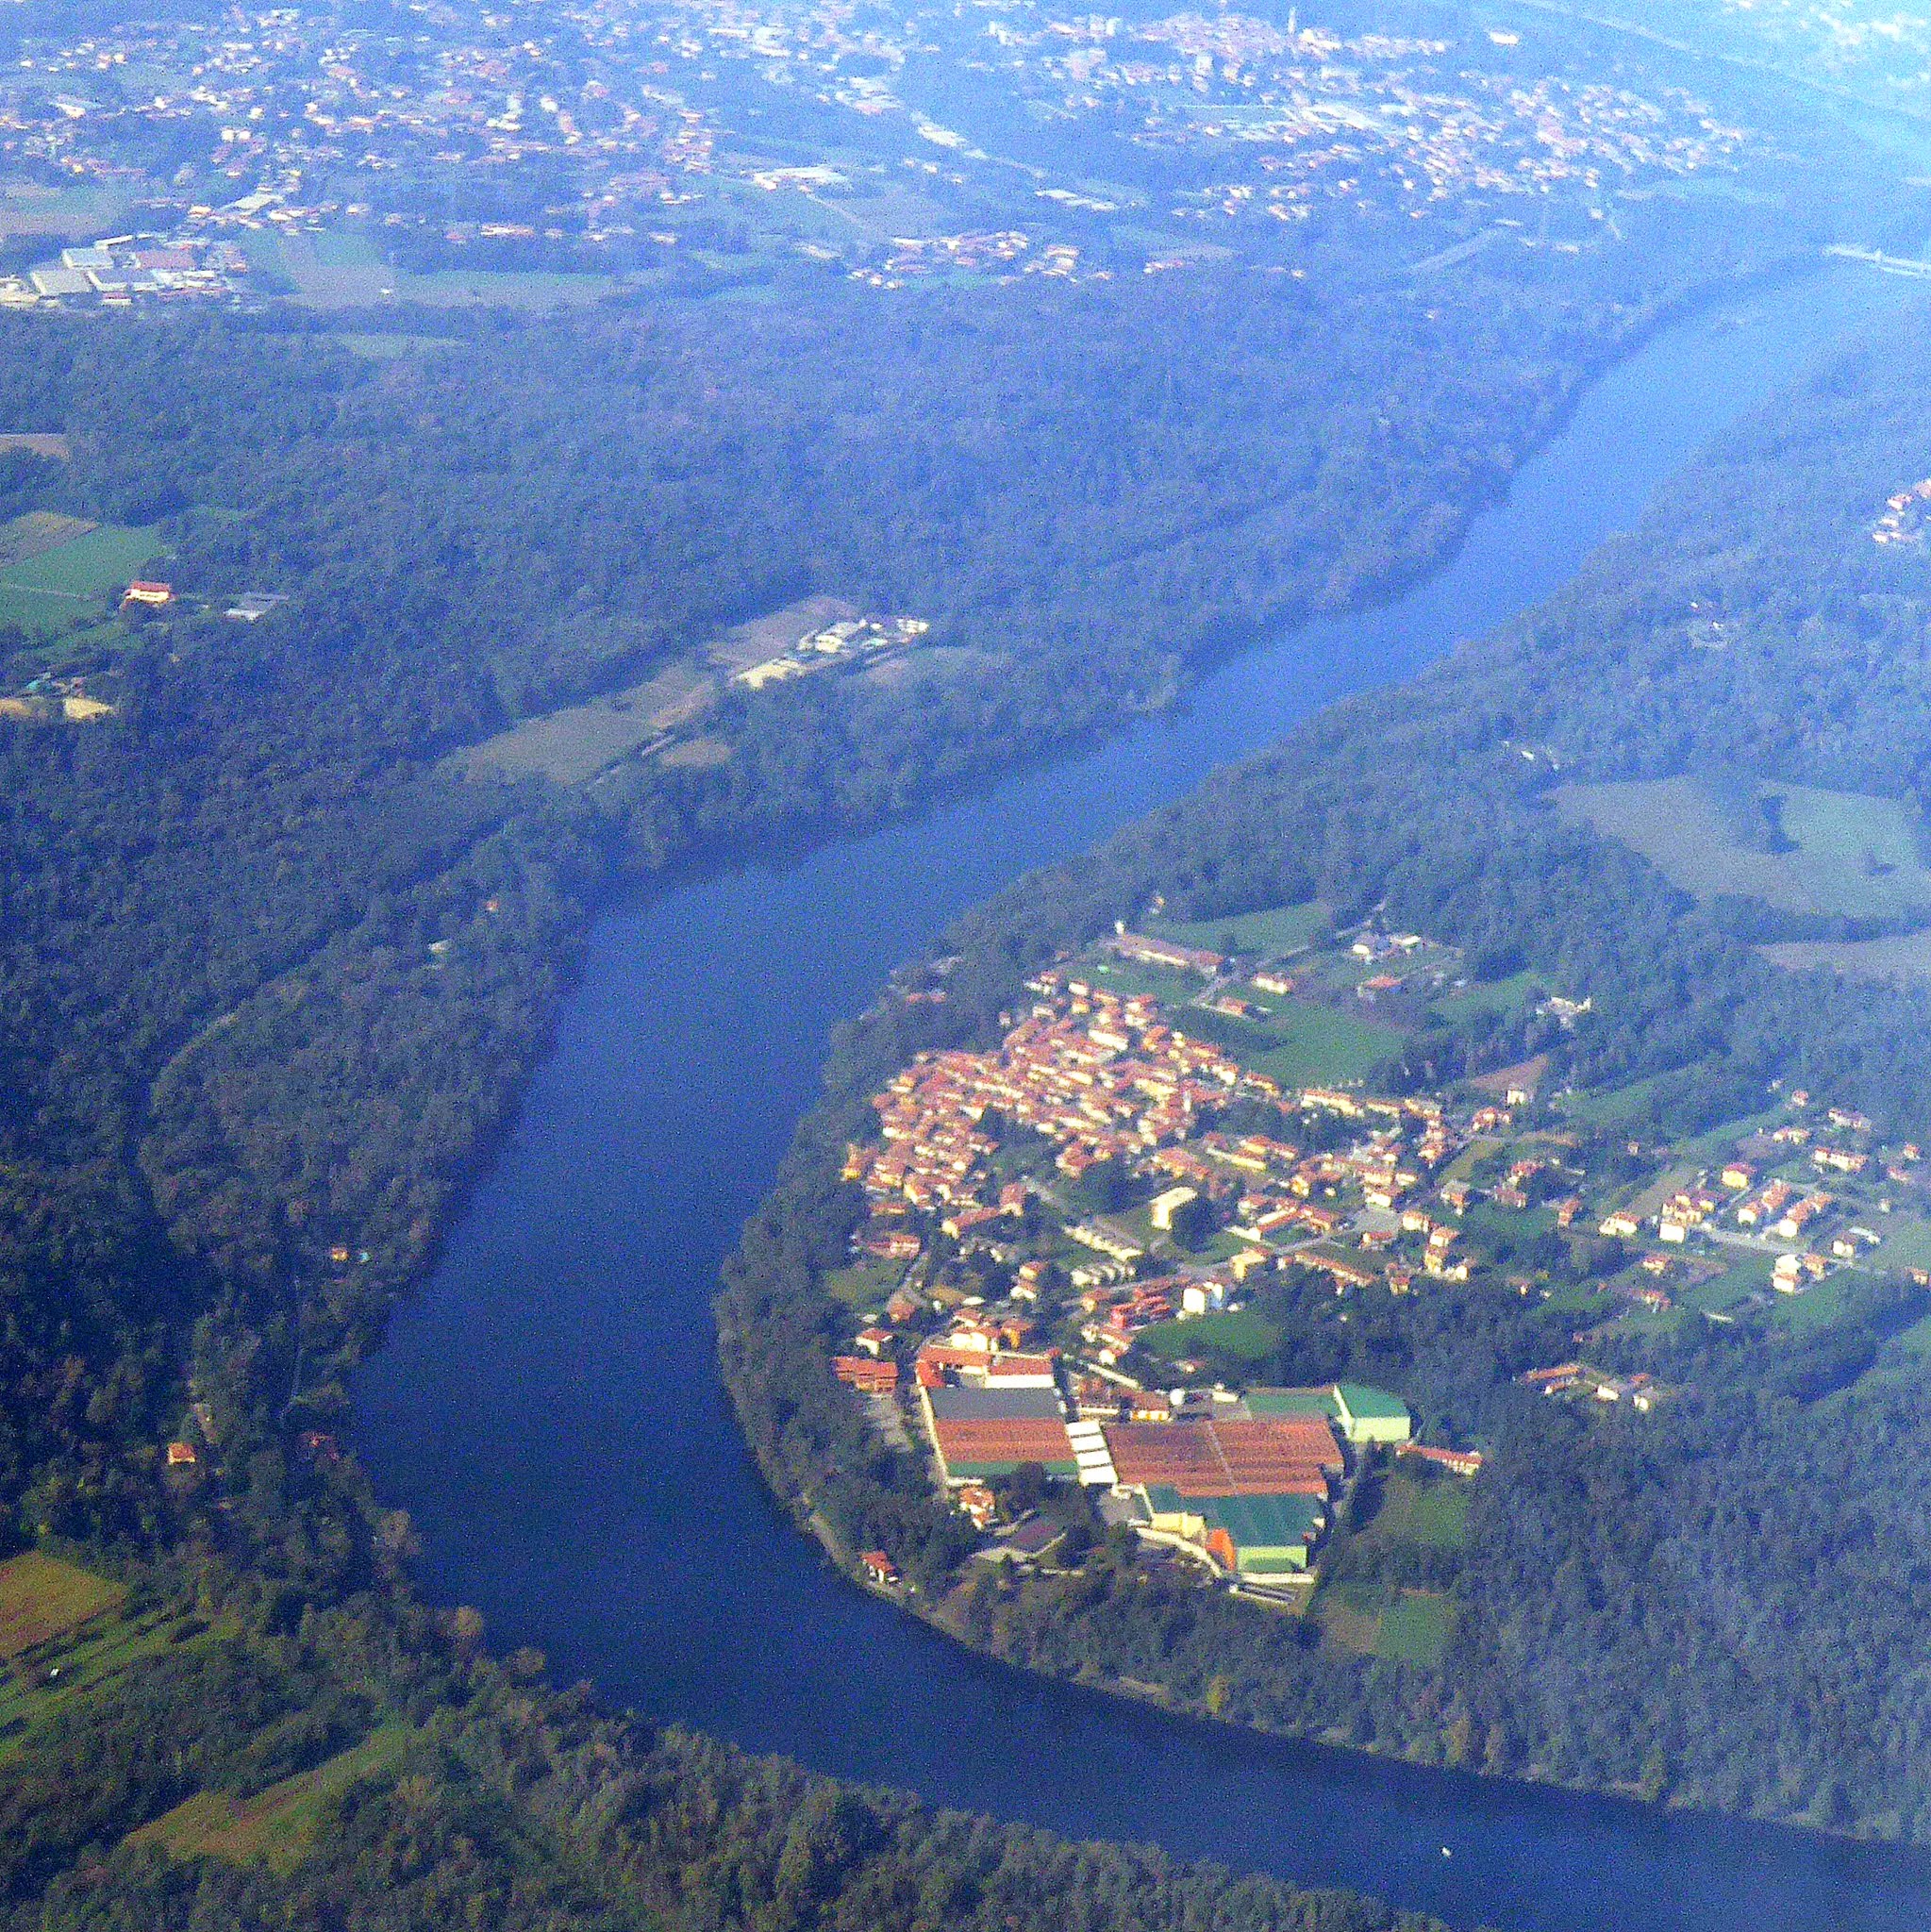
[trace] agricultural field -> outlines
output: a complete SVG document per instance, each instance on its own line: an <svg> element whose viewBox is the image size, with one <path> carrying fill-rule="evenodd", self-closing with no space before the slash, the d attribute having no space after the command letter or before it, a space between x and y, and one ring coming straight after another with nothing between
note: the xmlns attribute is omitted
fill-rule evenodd
<svg viewBox="0 0 1931 1932"><path fill-rule="evenodd" d="M1279 956L1311 944L1329 931L1330 908L1323 902L1313 901L1300 906L1275 908L1222 919L1186 923L1162 920L1148 921L1146 930L1150 935L1189 946L1225 952Z"/></svg>
<svg viewBox="0 0 1931 1932"><path fill-rule="evenodd" d="M92 520L50 510L27 512L0 526L0 569L7 569L77 540L98 527Z"/></svg>
<svg viewBox="0 0 1931 1932"><path fill-rule="evenodd" d="M1706 788L1691 777L1566 787L1556 795L1558 811L1632 847L1684 890L1703 900L1724 895L1754 898L1782 909L1828 915L1866 916L1931 909L1931 874L1921 852L1917 827L1907 808L1894 799L1783 785L1765 788L1761 796L1774 808L1791 850L1759 850L1743 842Z"/></svg>
<svg viewBox="0 0 1931 1932"><path fill-rule="evenodd" d="M45 237L64 241L70 237L110 233L122 225L131 205L131 197L124 191L70 185L58 187L15 179L0 186L0 238Z"/></svg>
<svg viewBox="0 0 1931 1932"><path fill-rule="evenodd" d="M813 594L777 610L737 625L707 641L703 652L712 664L726 672L737 672L778 656L811 632L832 623L860 616L857 607L839 597Z"/></svg>
<svg viewBox="0 0 1931 1932"><path fill-rule="evenodd" d="M41 1552L31 1551L0 1563L0 1661L8 1660L83 1625L124 1601L127 1592L123 1585Z"/></svg>
<svg viewBox="0 0 1931 1932"><path fill-rule="evenodd" d="M253 239L257 267L285 277L304 305L322 310L358 309L393 301L437 308L485 306L545 312L559 307L601 300L622 286L613 275L544 271L440 271L418 275L385 262L372 237L349 233L266 235Z"/></svg>
<svg viewBox="0 0 1931 1932"><path fill-rule="evenodd" d="M1452 1628L1453 1609L1447 1597L1437 1592L1390 1587L1353 1580L1321 1587L1309 1610L1328 1646L1354 1654L1432 1667L1439 1664Z"/></svg>
<svg viewBox="0 0 1931 1932"><path fill-rule="evenodd" d="M717 695L716 680L680 662L626 690L525 721L453 757L451 763L470 776L541 777L562 785L579 785L669 731L691 723L709 708Z"/></svg>
<svg viewBox="0 0 1931 1932"><path fill-rule="evenodd" d="M88 1616L9 1657L0 1674L0 1769L30 1727L88 1698L92 1692L144 1667L150 1660L181 1642L194 1640L206 1626L167 1610L149 1610L134 1615L123 1614L123 1598L118 1594Z"/></svg>
<svg viewBox="0 0 1931 1932"><path fill-rule="evenodd" d="M37 511L0 527L0 624L10 624L31 633L50 634L99 614L103 600L152 564L162 549L158 532L150 526L94 525Z"/></svg>
<svg viewBox="0 0 1931 1932"><path fill-rule="evenodd" d="M279 1871L297 1863L323 1823L328 1805L356 1783L393 1774L415 1733L408 1725L395 1722L379 1727L359 1744L242 1801L219 1791L201 1791L129 1835L129 1844L151 1844L177 1858L209 1856L238 1864L261 1859Z"/></svg>
<svg viewBox="0 0 1931 1932"><path fill-rule="evenodd" d="M1831 970L1848 978L1901 986L1931 979L1931 930L1862 941L1780 942L1762 945L1757 950L1770 960L1789 971Z"/></svg>

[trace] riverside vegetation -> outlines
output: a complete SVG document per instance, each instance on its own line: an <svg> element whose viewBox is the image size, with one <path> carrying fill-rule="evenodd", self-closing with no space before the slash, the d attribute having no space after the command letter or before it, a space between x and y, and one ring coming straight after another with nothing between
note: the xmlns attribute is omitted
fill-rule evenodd
<svg viewBox="0 0 1931 1932"><path fill-rule="evenodd" d="M1823 1303L1612 1323L1590 1338L1610 1367L1673 1389L1651 1413L1588 1414L1516 1386L1534 1347L1568 1347L1599 1258L1564 1241L1522 1244L1494 1291L1364 1291L1344 1327L1290 1292L1217 1371L1260 1382L1354 1377L1405 1390L1423 1427L1486 1449L1459 1552L1419 1538L1341 1536L1335 1578L1446 1590L1453 1617L1442 1651L1373 1656L1136 1560L1114 1538L1065 1574L954 1588L972 1535L934 1499L919 1459L889 1453L829 1368L853 1317L824 1288L865 1208L841 1174L848 1145L875 1132L867 1098L922 1048L991 1044L1027 977L1157 903L1205 942L1255 909L1323 900L1341 928L1366 917L1450 942L1500 996L1424 1020L1369 1076L1370 1091L1419 1093L1547 1054L1577 1159L1692 1161L1807 1089L1893 1143L1925 1136L1929 993L1906 951L1931 914L1880 890L1916 870L1894 827L1925 821L1931 695L1923 637L1931 582L1923 544L1873 541L1889 500L1931 469L1919 396L1931 364L1931 328L1903 320L1699 460L1548 606L1404 687L1353 700L1083 859L1025 879L944 936L926 963L839 1040L826 1092L730 1268L720 1306L726 1372L749 1437L780 1493L810 1499L842 1541L891 1552L955 1635L1035 1669L1154 1689L1180 1707L1442 1762L1893 1837L1931 1837L1920 1635L1931 1575L1911 1553L1924 1500L1923 1268L1877 1261L1864 1287ZM1675 828L1665 874L1591 823L1591 800L1671 776L1706 801L1706 842L1785 861L1772 898L1738 893L1738 869ZM1527 981L1568 997L1571 1025L1506 988Z"/></svg>
<svg viewBox="0 0 1931 1932"><path fill-rule="evenodd" d="M825 837L1154 701L1252 630L1390 586L1439 558L1597 364L1714 275L1775 264L1804 241L1725 208L1690 210L1647 255L1472 275L1460 298L1360 282L1340 332L1331 298L1208 270L1140 287L934 294L911 324L851 291L802 309L605 314L543 326L474 317L456 344L373 363L283 320L0 326L0 388L10 422L66 443L0 452L0 510L151 529L167 606L76 602L72 623L0 634L7 692L58 689L108 711L86 724L0 717L0 1553L85 1573L0 1567L0 1603L19 1600L0 1703L8 1828L0 1905L24 1926L448 1923L458 1908L497 1925L1257 1924L1360 1928L1405 1923L1382 1910L952 1819L609 1717L545 1685L541 1658L491 1658L473 1616L423 1608L407 1580L412 1536L344 1453L347 1376L414 1278L546 1036L590 909L616 886L773 837ZM625 768L594 788L467 781L450 756L530 714L642 677L720 627L813 590L932 619L931 670L907 684L841 677L728 702L721 765ZM284 600L245 624L221 614L251 591Z"/></svg>

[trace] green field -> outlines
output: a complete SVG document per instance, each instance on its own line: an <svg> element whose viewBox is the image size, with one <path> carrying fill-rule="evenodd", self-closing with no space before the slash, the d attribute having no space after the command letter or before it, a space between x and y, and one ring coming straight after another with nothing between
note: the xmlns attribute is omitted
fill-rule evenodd
<svg viewBox="0 0 1931 1932"><path fill-rule="evenodd" d="M1931 909L1931 871L1924 863L1912 813L1899 800L1783 785L1764 788L1764 796L1781 799L1781 824L1796 849L1781 853L1754 850L1740 841L1704 786L1690 777L1565 787L1557 795L1558 810L1634 848L1680 887L1701 899L1728 895L1751 897L1788 910L1856 916Z"/></svg>
<svg viewBox="0 0 1931 1932"><path fill-rule="evenodd" d="M1217 951L1280 955L1308 944L1328 932L1331 908L1320 901L1312 901L1300 906L1274 908L1219 919L1191 922L1149 921L1147 933L1177 943Z"/></svg>
<svg viewBox="0 0 1931 1932"><path fill-rule="evenodd" d="M1413 1542L1435 1549L1457 1550L1466 1547L1473 1484L1453 1474L1421 1482L1399 1471L1385 1479L1382 1502L1367 1535Z"/></svg>
<svg viewBox="0 0 1931 1932"><path fill-rule="evenodd" d="M1350 1580L1320 1589L1311 1609L1329 1645L1360 1656L1369 1656L1432 1668L1439 1664L1453 1627L1453 1606L1441 1593Z"/></svg>
<svg viewBox="0 0 1931 1932"><path fill-rule="evenodd" d="M329 1803L358 1782L393 1774L414 1733L408 1725L398 1723L382 1725L359 1744L302 1774L274 1785L244 1801L215 1791L202 1791L129 1835L129 1844L155 1844L174 1857L214 1857L237 1863L261 1859L283 1871L300 1859L323 1822Z"/></svg>
<svg viewBox="0 0 1931 1932"><path fill-rule="evenodd" d="M29 632L53 632L97 615L104 597L120 589L152 564L164 548L155 528L104 525L0 568L0 623L11 623ZM31 518L0 528L1 543Z"/></svg>
<svg viewBox="0 0 1931 1932"><path fill-rule="evenodd" d="M42 1553L31 1551L0 1563L0 1660L8 1659L76 1628L125 1600L125 1586Z"/></svg>
<svg viewBox="0 0 1931 1932"><path fill-rule="evenodd" d="M1671 1291L1681 1306L1702 1312L1724 1312L1756 1292L1770 1288L1772 1257L1768 1253L1751 1253L1719 1274L1699 1284Z"/></svg>
<svg viewBox="0 0 1931 1932"><path fill-rule="evenodd" d="M1400 1029L1321 1006L1290 1001L1263 1024L1191 1008L1175 1019L1186 1032L1223 1045L1244 1067L1289 1089L1310 1084L1361 1080L1371 1069L1399 1050L1406 1037Z"/></svg>
<svg viewBox="0 0 1931 1932"><path fill-rule="evenodd" d="M1773 962L1792 972L1825 968L1850 978L1896 985L1931 980L1931 930L1860 941L1795 941L1763 944L1757 950Z"/></svg>
<svg viewBox="0 0 1931 1932"><path fill-rule="evenodd" d="M169 1611L151 1611L136 1616L123 1616L109 1604L88 1621L42 1642L48 1647L22 1653L10 1671L0 1674L0 1767L19 1747L32 1726L86 1699L91 1691L137 1671L195 1631L196 1625Z"/></svg>
<svg viewBox="0 0 1931 1932"><path fill-rule="evenodd" d="M1621 1087L1590 1091L1564 1097L1559 1109L1565 1117L1589 1125L1605 1126L1636 1119L1647 1112L1653 1096L1661 1084L1662 1076L1652 1075Z"/></svg>
<svg viewBox="0 0 1931 1932"><path fill-rule="evenodd" d="M1086 979L1121 998L1146 995L1176 1008L1199 992L1206 982L1197 974L1182 971L1170 971L1158 967L1101 955L1090 955L1072 963L1067 970L1073 977ZM1191 1031L1192 1015L1186 1015L1187 1024Z"/></svg>
<svg viewBox="0 0 1931 1932"><path fill-rule="evenodd" d="M827 1294L855 1310L875 1307L889 1297L905 1274L905 1263L869 1258L862 1262L827 1272L823 1284Z"/></svg>
<svg viewBox="0 0 1931 1932"><path fill-rule="evenodd" d="M1251 1309L1160 1324L1142 1331L1137 1339L1137 1345L1160 1360L1174 1360L1206 1352L1248 1364L1267 1360L1279 1341L1281 1332L1277 1326Z"/></svg>
<svg viewBox="0 0 1931 1932"><path fill-rule="evenodd" d="M439 271L418 275L385 262L373 237L352 231L251 236L251 252L260 268L286 277L304 304L323 310L358 308L393 301L434 307L500 307L540 311L603 299L621 286L608 275L545 271Z"/></svg>
<svg viewBox="0 0 1931 1932"><path fill-rule="evenodd" d="M1497 980L1473 984L1456 991L1446 992L1430 1001L1429 1011L1451 1023L1483 1013L1512 1014L1542 992L1539 977L1527 969Z"/></svg>
<svg viewBox="0 0 1931 1932"><path fill-rule="evenodd" d="M1440 1593L1405 1589L1398 1601L1382 1609L1373 1644L1377 1657L1432 1669L1440 1665L1453 1628L1454 1609L1448 1598Z"/></svg>
<svg viewBox="0 0 1931 1932"><path fill-rule="evenodd" d="M1873 1259L1873 1264L1881 1269L1907 1270L1913 1268L1931 1269L1931 1222L1903 1215L1873 1217L1869 1224L1884 1238Z"/></svg>

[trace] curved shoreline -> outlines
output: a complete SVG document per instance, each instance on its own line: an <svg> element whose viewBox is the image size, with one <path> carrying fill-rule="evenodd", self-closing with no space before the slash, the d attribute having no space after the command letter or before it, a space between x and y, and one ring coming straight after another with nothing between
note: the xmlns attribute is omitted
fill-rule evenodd
<svg viewBox="0 0 1931 1932"><path fill-rule="evenodd" d="M696 1384L714 1375L708 1248L728 1246L819 1083L824 1031L952 916L1029 865L1079 849L1337 694L1418 668L1467 631L1559 587L1606 530L1621 526L1683 450L1775 388L1831 327L1785 296L1772 343L1707 321L1667 333L1581 399L1576 423L1658 437L1643 453L1575 443L1523 466L1507 508L1477 521L1457 560L1393 609L1317 623L1289 643L1247 655L1205 681L1179 716L1144 721L1092 755L1017 775L919 821L608 916L548 1064L427 1291L399 1312L391 1347L358 1379L363 1438L384 1491L408 1504L425 1536L428 1587L481 1606L505 1641L528 1641L647 1709L837 1769L1090 1836L1140 1838L1472 1919L1558 1927L1597 1924L1588 1884L1556 1889L1518 1868L1546 1841L1600 1863L1617 1883L1723 1903L1733 1876L1683 1837L1743 1832L1782 1888L1760 1926L1819 1924L1842 1877L1819 1866L1855 1854L1873 1893L1889 1897L1890 1850L1802 1834L1758 1842L1759 1826L1682 1811L1624 1816L1554 1787L1427 1776L1412 1763L1347 1752L1348 1770L1259 1731L1183 1738L1166 1710L1112 1695L1094 1712L1065 1689L894 1618L820 1566L796 1564L796 1530L746 1461L733 1414ZM1186 1805L1146 1811L1142 1778L1094 1784L1090 1770L1157 1734L1186 1757ZM503 1442L555 1496L508 1497L465 1448L480 1432ZM1032 1724L1065 1747L1013 1764L991 1741ZM856 1720L883 1685L894 1691L889 1725ZM1426 1863L1450 1832L1461 1842L1452 1873ZM1277 1809L1290 1790L1296 1831L1283 1838ZM1521 525L1535 541L1519 556L1508 533ZM1264 1790L1233 1790L1265 1763ZM1465 1822L1467 1806L1507 1817Z"/></svg>

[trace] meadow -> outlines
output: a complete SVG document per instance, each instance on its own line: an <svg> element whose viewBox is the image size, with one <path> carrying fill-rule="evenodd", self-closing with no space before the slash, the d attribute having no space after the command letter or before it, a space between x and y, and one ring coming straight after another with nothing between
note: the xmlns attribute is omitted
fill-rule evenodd
<svg viewBox="0 0 1931 1932"><path fill-rule="evenodd" d="M236 1864L259 1859L281 1871L293 1866L311 1844L332 1801L358 1782L393 1773L415 1733L406 1724L394 1723L380 1726L362 1742L302 1773L273 1785L244 1800L218 1791L201 1791L130 1834L127 1843L154 1845L175 1857L215 1857Z"/></svg>
<svg viewBox="0 0 1931 1932"><path fill-rule="evenodd" d="M1931 874L1921 853L1918 828L1909 808L1895 799L1783 784L1763 788L1763 796L1779 802L1779 818L1792 850L1757 850L1740 841L1706 786L1690 776L1566 787L1556 795L1558 811L1632 847L1683 890L1703 901L1721 896L1748 897L1785 910L1825 915L1870 916L1922 910L1931 914Z"/></svg>
<svg viewBox="0 0 1931 1932"><path fill-rule="evenodd" d="M98 615L103 601L152 565L162 549L158 532L151 526L90 525L78 519L53 519L54 523L76 527L55 531L46 513L35 513L0 527L0 624L12 624L30 633L50 634Z"/></svg>
<svg viewBox="0 0 1931 1932"><path fill-rule="evenodd" d="M126 1595L124 1586L42 1552L29 1551L0 1563L0 1660L8 1660L80 1626L121 1603Z"/></svg>

